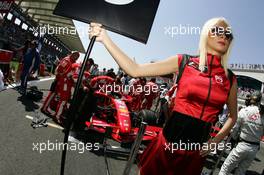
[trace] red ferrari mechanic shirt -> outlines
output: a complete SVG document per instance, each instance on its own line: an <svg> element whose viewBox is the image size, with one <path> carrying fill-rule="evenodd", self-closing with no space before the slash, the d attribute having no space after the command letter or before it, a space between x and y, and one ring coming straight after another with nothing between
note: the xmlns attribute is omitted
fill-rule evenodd
<svg viewBox="0 0 264 175"><path fill-rule="evenodd" d="M72 71L72 64L76 62L73 60L68 56L62 59L57 67L57 74L58 78L60 76L68 76L66 75Z"/></svg>
<svg viewBox="0 0 264 175"><path fill-rule="evenodd" d="M207 54L207 69L202 72L198 69L199 61L199 57L190 58L183 71L181 79L178 83L178 87L173 110L193 117L202 119L203 121L210 122L214 122L217 120L217 116L221 111L224 105L227 101L230 88L230 81L226 75L223 67L221 64L221 58L215 55ZM179 55L178 66L182 60L182 55ZM233 77L233 84L236 80L235 75Z"/></svg>

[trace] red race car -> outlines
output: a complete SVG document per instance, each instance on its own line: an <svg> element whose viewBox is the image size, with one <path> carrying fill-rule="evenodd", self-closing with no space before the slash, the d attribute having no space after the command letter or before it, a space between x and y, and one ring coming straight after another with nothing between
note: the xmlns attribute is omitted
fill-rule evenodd
<svg viewBox="0 0 264 175"><path fill-rule="evenodd" d="M84 130L85 128L89 130L93 130L100 133L105 133L107 129L111 128L112 132L110 137L115 140L122 143L133 143L138 133L139 128L142 121L146 122L148 125L146 128L143 139L143 141L150 141L157 136L157 134L163 129L157 124L158 118L158 114L150 110L132 111L129 108L130 105L133 101L132 97L122 92L107 91L106 87L107 88L115 84L115 80L108 76L98 76L91 78L91 76L85 80L83 86L80 90L77 104L78 108L77 116L78 116L74 124L74 128L78 130ZM55 94L54 98L51 100L49 109L55 111L57 103L57 95ZM66 114L66 110L68 109L64 109L63 114Z"/></svg>
<svg viewBox="0 0 264 175"><path fill-rule="evenodd" d="M158 133L163 129L155 123L158 119L156 113L148 110L144 110L137 112L129 111L128 107L129 103L131 103L133 99L129 96L121 92L105 91L103 89L108 87L114 84L115 80L107 76L99 76L94 78L90 82L90 87L92 87L93 91L92 95L94 99L93 102L97 105L93 105L95 109L93 110L92 115L88 116L85 124L88 128L96 131L101 133L105 133L107 127L112 129L111 137L115 140L119 142L126 143L130 143L134 141L138 133L139 128L141 121L145 121L148 125L145 132L143 137L143 141L149 141L156 137Z"/></svg>

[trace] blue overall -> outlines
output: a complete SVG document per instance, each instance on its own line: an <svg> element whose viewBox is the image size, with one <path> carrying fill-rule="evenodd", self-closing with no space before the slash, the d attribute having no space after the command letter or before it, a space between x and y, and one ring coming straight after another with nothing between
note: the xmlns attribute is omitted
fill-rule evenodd
<svg viewBox="0 0 264 175"><path fill-rule="evenodd" d="M27 86L27 81L28 77L32 71L35 72L39 67L40 61L40 57L38 49L34 48L34 49L29 48L31 49L28 49L24 57L23 62L23 70L21 74L21 88L24 90L26 90Z"/></svg>

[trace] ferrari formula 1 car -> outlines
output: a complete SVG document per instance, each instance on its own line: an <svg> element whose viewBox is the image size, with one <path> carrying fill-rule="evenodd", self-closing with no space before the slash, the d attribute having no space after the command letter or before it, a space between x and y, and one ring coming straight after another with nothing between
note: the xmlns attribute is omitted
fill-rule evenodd
<svg viewBox="0 0 264 175"><path fill-rule="evenodd" d="M105 76L100 76L93 78L90 82L90 95L87 99L88 103L82 103L85 104L83 108L86 109L90 107L89 111L85 114L86 119L85 124L88 129L94 130L100 133L105 133L107 128L112 128L111 137L115 140L122 143L130 143L134 141L138 133L139 128L142 121L146 122L148 124L143 137L143 141L149 141L156 137L157 135L162 129L157 123L158 119L158 115L154 112L149 110L143 110L135 112L129 110L129 104L133 100L132 97L121 92L118 93L116 92L103 91L101 87L113 85L115 81L111 77Z"/></svg>

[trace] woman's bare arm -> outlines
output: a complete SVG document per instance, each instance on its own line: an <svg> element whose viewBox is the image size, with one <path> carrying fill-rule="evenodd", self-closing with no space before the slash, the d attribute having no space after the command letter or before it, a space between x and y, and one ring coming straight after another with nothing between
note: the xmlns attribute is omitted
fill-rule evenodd
<svg viewBox="0 0 264 175"><path fill-rule="evenodd" d="M213 143L212 148L215 148L216 144L220 143L230 132L230 131L236 122L237 118L237 83L235 82L232 86L230 92L227 103L228 109L230 113L227 120L224 125L218 133L213 139L208 142L209 144ZM212 150L210 149L205 148L200 151L200 155L203 157L209 154Z"/></svg>
<svg viewBox="0 0 264 175"><path fill-rule="evenodd" d="M138 64L136 63L123 52L111 39L107 34L100 24L95 23L91 23L90 39L94 35L95 36L97 37L96 40L102 42L108 51L120 67L129 75L133 77L141 77L152 76L165 75L167 74L176 72L178 69L178 58L177 56L173 56L166 59L162 61L159 61L154 63Z"/></svg>
<svg viewBox="0 0 264 175"><path fill-rule="evenodd" d="M226 136L230 133L230 131L236 122L237 118L237 83L235 82L232 86L229 96L227 104L230 114L227 120L224 125L214 139L214 141L218 143Z"/></svg>

